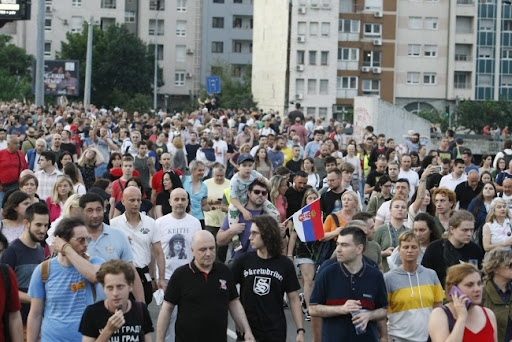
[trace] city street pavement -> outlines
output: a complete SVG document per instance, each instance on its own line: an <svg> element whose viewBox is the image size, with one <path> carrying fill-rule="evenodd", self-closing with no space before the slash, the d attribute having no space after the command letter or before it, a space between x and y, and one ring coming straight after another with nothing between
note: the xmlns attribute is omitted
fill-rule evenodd
<svg viewBox="0 0 512 342"><path fill-rule="evenodd" d="M290 308L285 308L285 312L287 324L287 342L294 342L296 335L296 328L291 312ZM149 310L153 323L156 332L156 327L158 315L160 308L152 302L149 306ZM234 325L233 321L230 316L229 321L228 331L227 333L229 342L233 342L236 341L236 337ZM304 327L306 331L305 341L312 341L311 324L312 323L304 321ZM155 332L153 335L153 342L156 338ZM198 329L200 329L200 324L198 324Z"/></svg>

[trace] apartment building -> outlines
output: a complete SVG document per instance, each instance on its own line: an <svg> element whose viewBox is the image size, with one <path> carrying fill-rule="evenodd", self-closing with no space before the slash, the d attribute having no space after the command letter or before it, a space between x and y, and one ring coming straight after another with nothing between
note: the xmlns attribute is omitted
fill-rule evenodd
<svg viewBox="0 0 512 342"><path fill-rule="evenodd" d="M218 66L230 66L233 77L239 77L249 70L245 69L252 63L253 35L253 0L205 0L202 5L202 40L201 69L200 76L201 84L205 84L206 77L211 76L219 75Z"/></svg>
<svg viewBox="0 0 512 342"><path fill-rule="evenodd" d="M164 85L158 89L160 107L167 103L168 108L174 108L181 103L189 103L191 97L199 95L201 76L201 39L202 21L201 0L151 0L147 1L137 0L47 0L32 2L32 19L27 21L18 21L7 24L0 31L13 37L13 43L27 50L28 54L36 54L37 29L36 25L38 6L45 5L45 59L56 59L56 52L60 50L61 42L66 40L66 32L81 32L85 21L90 21L104 30L111 24L126 24L127 29L152 46L157 45L158 65L163 69Z"/></svg>

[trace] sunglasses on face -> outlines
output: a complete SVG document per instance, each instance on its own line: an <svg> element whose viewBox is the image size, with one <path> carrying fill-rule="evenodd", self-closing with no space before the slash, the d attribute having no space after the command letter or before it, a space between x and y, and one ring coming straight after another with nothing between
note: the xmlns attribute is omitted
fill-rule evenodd
<svg viewBox="0 0 512 342"><path fill-rule="evenodd" d="M257 195L263 194L261 195L266 196L267 196L268 192L265 190L252 190L252 192Z"/></svg>

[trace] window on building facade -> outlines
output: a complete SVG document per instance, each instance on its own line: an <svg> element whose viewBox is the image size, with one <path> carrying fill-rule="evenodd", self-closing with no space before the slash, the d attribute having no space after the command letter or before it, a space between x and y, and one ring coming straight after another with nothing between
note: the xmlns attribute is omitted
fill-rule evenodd
<svg viewBox="0 0 512 342"><path fill-rule="evenodd" d="M213 3L224 3L224 0L213 0Z"/></svg>
<svg viewBox="0 0 512 342"><path fill-rule="evenodd" d="M318 34L318 29L319 25L318 22L310 22L309 28L309 32L310 36L317 36Z"/></svg>
<svg viewBox="0 0 512 342"><path fill-rule="evenodd" d="M357 89L358 87L358 77L354 76L340 76L338 77L337 78L337 89Z"/></svg>
<svg viewBox="0 0 512 342"><path fill-rule="evenodd" d="M427 57L436 57L437 55L437 45L424 45L424 56Z"/></svg>
<svg viewBox="0 0 512 342"><path fill-rule="evenodd" d="M489 47L479 47L478 50L478 57L482 59L489 59L493 58L493 48Z"/></svg>
<svg viewBox="0 0 512 342"><path fill-rule="evenodd" d="M329 108L323 107L319 107L319 116L320 118L324 118L325 119L327 117L328 109Z"/></svg>
<svg viewBox="0 0 512 342"><path fill-rule="evenodd" d="M512 48L503 48L502 53L502 59L506 59L508 60L512 59Z"/></svg>
<svg viewBox="0 0 512 342"><path fill-rule="evenodd" d="M115 9L116 7L116 0L101 0L101 8Z"/></svg>
<svg viewBox="0 0 512 342"><path fill-rule="evenodd" d="M314 117L316 113L316 108L314 107L308 107L306 108L307 116L312 116Z"/></svg>
<svg viewBox="0 0 512 342"><path fill-rule="evenodd" d="M181 37L185 37L186 35L186 30L187 22L183 20L178 20L176 23L176 36Z"/></svg>
<svg viewBox="0 0 512 342"><path fill-rule="evenodd" d="M339 19L339 26L338 28L339 32L344 33L359 33L360 31L360 20L344 19Z"/></svg>
<svg viewBox="0 0 512 342"><path fill-rule="evenodd" d="M305 58L305 51L303 50L297 50L297 64L304 64Z"/></svg>
<svg viewBox="0 0 512 342"><path fill-rule="evenodd" d="M176 72L175 75L175 86L184 86L185 84L185 72Z"/></svg>
<svg viewBox="0 0 512 342"><path fill-rule="evenodd" d="M164 33L164 20L160 20L150 19L149 22L149 35L163 35Z"/></svg>
<svg viewBox="0 0 512 342"><path fill-rule="evenodd" d="M411 57L419 57L420 55L421 45L419 44L408 44L408 56Z"/></svg>
<svg viewBox="0 0 512 342"><path fill-rule="evenodd" d="M223 42L212 42L212 53L223 53Z"/></svg>
<svg viewBox="0 0 512 342"><path fill-rule="evenodd" d="M125 14L125 23L135 23L136 21L136 16L134 11L126 11Z"/></svg>
<svg viewBox="0 0 512 342"><path fill-rule="evenodd" d="M233 42L233 52L236 53L241 53L242 51L242 43L238 42Z"/></svg>
<svg viewBox="0 0 512 342"><path fill-rule="evenodd" d="M422 17L409 17L408 20L408 25L409 29L421 29L422 27Z"/></svg>
<svg viewBox="0 0 512 342"><path fill-rule="evenodd" d="M322 95L327 95L328 93L328 80L324 79L321 79L319 82L319 94Z"/></svg>
<svg viewBox="0 0 512 342"><path fill-rule="evenodd" d="M365 23L364 28L364 37L367 38L380 38L381 36L381 24L377 23Z"/></svg>
<svg viewBox="0 0 512 342"><path fill-rule="evenodd" d="M52 18L45 18L45 30L47 31L51 31L52 27Z"/></svg>
<svg viewBox="0 0 512 342"><path fill-rule="evenodd" d="M308 79L308 95L316 95L317 80L315 79Z"/></svg>
<svg viewBox="0 0 512 342"><path fill-rule="evenodd" d="M456 44L455 47L455 61L470 61L471 59L471 54L472 46L469 44Z"/></svg>
<svg viewBox="0 0 512 342"><path fill-rule="evenodd" d="M363 66L376 67L380 67L381 65L381 52L379 51L364 51L363 54Z"/></svg>
<svg viewBox="0 0 512 342"><path fill-rule="evenodd" d="M436 17L426 17L425 20L425 29L433 30L437 30L438 28L438 18Z"/></svg>
<svg viewBox="0 0 512 342"><path fill-rule="evenodd" d="M363 94L373 95L374 94L379 94L380 92L380 80L376 79L363 79L362 82L362 88Z"/></svg>
<svg viewBox="0 0 512 342"><path fill-rule="evenodd" d="M301 36L305 36L306 34L306 22L298 22L298 35Z"/></svg>
<svg viewBox="0 0 512 342"><path fill-rule="evenodd" d="M149 9L152 10L156 10L161 11L165 9L165 0L149 0Z"/></svg>
<svg viewBox="0 0 512 342"><path fill-rule="evenodd" d="M427 85L435 85L436 83L436 73L424 73L423 76L423 83Z"/></svg>
<svg viewBox="0 0 512 342"><path fill-rule="evenodd" d="M321 65L327 65L328 63L328 61L329 51L322 51L321 54Z"/></svg>
<svg viewBox="0 0 512 342"><path fill-rule="evenodd" d="M157 44L157 60L163 60L163 45L161 44ZM149 50L153 52L154 52L155 48L154 44L149 44L148 47Z"/></svg>
<svg viewBox="0 0 512 342"><path fill-rule="evenodd" d="M465 16L456 16L456 33L465 34L474 32L473 31L473 17Z"/></svg>
<svg viewBox="0 0 512 342"><path fill-rule="evenodd" d="M315 65L318 63L316 62L317 56L317 52L315 51L309 51L309 64L311 65Z"/></svg>
<svg viewBox="0 0 512 342"><path fill-rule="evenodd" d="M304 94L304 91L305 83L304 79L296 79L296 93L299 94Z"/></svg>
<svg viewBox="0 0 512 342"><path fill-rule="evenodd" d="M44 55L47 56L51 56L52 48L52 42L50 41L45 41L44 46Z"/></svg>
<svg viewBox="0 0 512 342"><path fill-rule="evenodd" d="M323 22L321 25L321 32L322 36L329 36L330 32L330 23L328 22Z"/></svg>
<svg viewBox="0 0 512 342"><path fill-rule="evenodd" d="M465 89L470 87L470 74L466 72L455 72L454 75L454 88L459 89Z"/></svg>
<svg viewBox="0 0 512 342"><path fill-rule="evenodd" d="M72 0L72 7L82 7L82 0Z"/></svg>
<svg viewBox="0 0 512 342"><path fill-rule="evenodd" d="M212 20L212 27L215 28L224 28L224 17L213 17Z"/></svg>
<svg viewBox="0 0 512 342"><path fill-rule="evenodd" d="M512 75L502 75L501 78L501 87L505 87L508 88L512 87Z"/></svg>
<svg viewBox="0 0 512 342"><path fill-rule="evenodd" d="M512 20L504 20L503 23L503 31L512 31Z"/></svg>
<svg viewBox="0 0 512 342"><path fill-rule="evenodd" d="M358 61L359 59L359 49L357 48L338 48L338 60L343 61Z"/></svg>
<svg viewBox="0 0 512 342"><path fill-rule="evenodd" d="M177 0L177 12L186 12L187 8L187 0Z"/></svg>
<svg viewBox="0 0 512 342"><path fill-rule="evenodd" d="M418 72L408 72L407 75L407 84L419 84L420 73Z"/></svg>
<svg viewBox="0 0 512 342"><path fill-rule="evenodd" d="M84 23L83 17L79 16L72 16L71 21L71 32L74 33L81 33L83 28L83 21Z"/></svg>
<svg viewBox="0 0 512 342"><path fill-rule="evenodd" d="M479 30L482 31L493 31L494 27L494 23L492 19L480 19L479 22Z"/></svg>

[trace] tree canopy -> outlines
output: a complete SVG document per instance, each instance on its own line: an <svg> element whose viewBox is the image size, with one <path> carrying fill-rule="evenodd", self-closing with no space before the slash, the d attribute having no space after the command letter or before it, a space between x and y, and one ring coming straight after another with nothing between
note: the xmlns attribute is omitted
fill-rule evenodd
<svg viewBox="0 0 512 342"><path fill-rule="evenodd" d="M32 82L31 69L33 61L33 57L31 55L27 55L25 50L10 43L12 37L5 35L0 35L0 65L0 100L7 100L28 98L32 98Z"/></svg>
<svg viewBox="0 0 512 342"><path fill-rule="evenodd" d="M104 31L93 25L92 75L91 80L91 102L97 105L110 107L117 105L121 106L129 111L147 109L151 108L151 95L153 91L154 69L154 50L140 39L129 32L124 25L110 25ZM61 50L57 58L64 59L80 60L80 88L83 96L85 79L88 24L81 33L67 33L67 42L61 42ZM163 84L162 79L162 69L158 68L159 87Z"/></svg>

